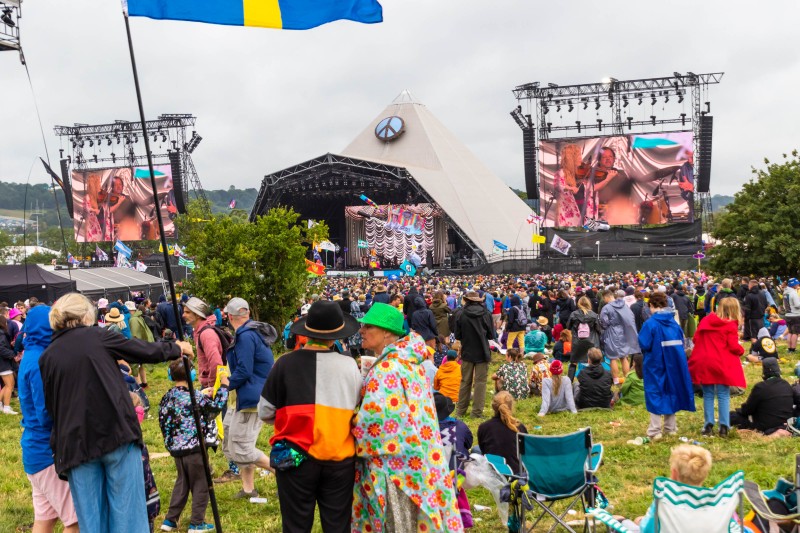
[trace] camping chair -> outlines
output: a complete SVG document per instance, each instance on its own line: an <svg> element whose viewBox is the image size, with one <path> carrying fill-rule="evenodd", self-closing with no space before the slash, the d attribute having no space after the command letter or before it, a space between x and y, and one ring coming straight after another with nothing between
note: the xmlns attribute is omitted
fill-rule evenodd
<svg viewBox="0 0 800 533"><path fill-rule="evenodd" d="M745 483L743 471L737 471L713 488L701 488L688 485L663 477L655 478L653 485L653 492L655 507L653 528L656 533L738 533L743 531L742 487ZM587 509L587 513L605 525L612 531L623 533L630 531L603 509ZM739 506L739 522L734 521L733 514Z"/></svg>
<svg viewBox="0 0 800 533"><path fill-rule="evenodd" d="M758 520L753 520L763 531L771 533L796 533L800 532L800 513L780 514L771 509L764 494L756 483L749 481L744 481L744 494Z"/></svg>
<svg viewBox="0 0 800 533"><path fill-rule="evenodd" d="M541 513L535 520L530 528L526 529L524 516L520 517L523 531L532 531L543 518L548 517L553 519L554 523L549 532L554 531L559 525L572 533L576 532L563 518L579 501L585 514L587 507L595 507L596 491L596 479L595 474L602 460L603 448L601 444L592 444L591 428L586 428L570 434L559 436L548 436L532 435L520 433L517 437L518 457L528 477L528 485L533 497L533 504L540 508ZM552 508L555 502L566 500L569 504L559 515ZM589 516L585 515L583 531L589 531Z"/></svg>

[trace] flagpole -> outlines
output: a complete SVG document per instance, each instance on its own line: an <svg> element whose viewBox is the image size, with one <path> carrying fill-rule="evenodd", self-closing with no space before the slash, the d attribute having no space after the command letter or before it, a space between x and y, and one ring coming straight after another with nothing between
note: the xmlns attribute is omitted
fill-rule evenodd
<svg viewBox="0 0 800 533"><path fill-rule="evenodd" d="M184 340L184 335L169 258L161 210L159 203L152 155L150 147L135 57L127 10L125 7L123 13L139 112L148 165L158 227L170 292L173 311L177 326L179 339ZM194 420L201 451L202 460L205 471L211 506L217 533L222 533L222 527L214 489L199 408L195 397L193 381L187 380ZM191 375L189 358L182 354L183 365L187 376Z"/></svg>

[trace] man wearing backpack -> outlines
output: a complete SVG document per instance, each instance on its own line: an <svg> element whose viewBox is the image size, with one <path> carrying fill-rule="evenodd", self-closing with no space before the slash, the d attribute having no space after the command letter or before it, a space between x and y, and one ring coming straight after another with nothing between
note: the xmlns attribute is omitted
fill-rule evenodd
<svg viewBox="0 0 800 533"><path fill-rule="evenodd" d="M513 294L510 299L511 306L507 313L507 321L506 330L508 334L506 344L506 349L512 348L516 339L519 350L524 350L524 337L528 323L527 313L523 308L521 299L517 294Z"/></svg>

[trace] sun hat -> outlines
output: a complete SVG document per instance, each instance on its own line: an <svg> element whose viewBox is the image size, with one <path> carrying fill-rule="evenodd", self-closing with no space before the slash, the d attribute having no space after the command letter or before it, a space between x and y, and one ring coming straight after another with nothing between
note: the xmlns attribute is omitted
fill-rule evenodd
<svg viewBox="0 0 800 533"><path fill-rule="evenodd" d="M355 334L359 328L358 322L349 314L345 315L339 305L332 301L323 300L313 303L306 314L302 316L291 325L290 329L292 333L322 340L334 340L347 338Z"/></svg>
<svg viewBox="0 0 800 533"><path fill-rule="evenodd" d="M196 297L191 297L184 305L187 309L201 318L205 318L209 315L210 311L209 306L205 302L200 299Z"/></svg>
<svg viewBox="0 0 800 533"><path fill-rule="evenodd" d="M130 311L136 311L136 304L132 301L126 301L124 304L126 308Z"/></svg>
<svg viewBox="0 0 800 533"><path fill-rule="evenodd" d="M546 356L542 353L540 352L536 352L533 356L533 362L534 364L546 359Z"/></svg>
<svg viewBox="0 0 800 533"><path fill-rule="evenodd" d="M545 316L541 316L537 319L537 323L542 326L544 326L548 324L548 320Z"/></svg>
<svg viewBox="0 0 800 533"><path fill-rule="evenodd" d="M240 313L242 309L250 310L249 305L244 299L236 297L231 299L228 303L225 308L225 312L233 316L240 316L245 313Z"/></svg>
<svg viewBox="0 0 800 533"><path fill-rule="evenodd" d="M120 312L118 308L114 307L105 315L105 322L118 323L124 321L124 318Z"/></svg>
<svg viewBox="0 0 800 533"><path fill-rule="evenodd" d="M387 292L387 288L385 284L379 284L374 288L375 293L380 293Z"/></svg>
<svg viewBox="0 0 800 533"><path fill-rule="evenodd" d="M398 335L403 336L406 334L403 324L403 314L396 308L388 304L378 302L373 304L363 318L357 319L360 323L377 327Z"/></svg>
<svg viewBox="0 0 800 533"><path fill-rule="evenodd" d="M104 298L100 298L97 303L98 310L99 309L107 309L109 304L109 303L108 299Z"/></svg>
<svg viewBox="0 0 800 533"><path fill-rule="evenodd" d="M561 375L563 372L563 366L560 360L554 360L550 365L549 369L551 374L555 376L556 375Z"/></svg>
<svg viewBox="0 0 800 533"><path fill-rule="evenodd" d="M463 295L464 299L475 302L480 302L484 301L485 297L486 296L481 296L476 292L474 291L470 291Z"/></svg>

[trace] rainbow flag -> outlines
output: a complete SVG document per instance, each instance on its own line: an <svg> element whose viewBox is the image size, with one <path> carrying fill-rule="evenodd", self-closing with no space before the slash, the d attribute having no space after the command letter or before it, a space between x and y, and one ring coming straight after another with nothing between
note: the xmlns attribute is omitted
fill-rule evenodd
<svg viewBox="0 0 800 533"><path fill-rule="evenodd" d="M362 23L382 23L382 8L377 0L127 0L128 14L132 16L142 16L154 19L183 20L216 24L298 30L310 29L337 20L350 20Z"/></svg>

